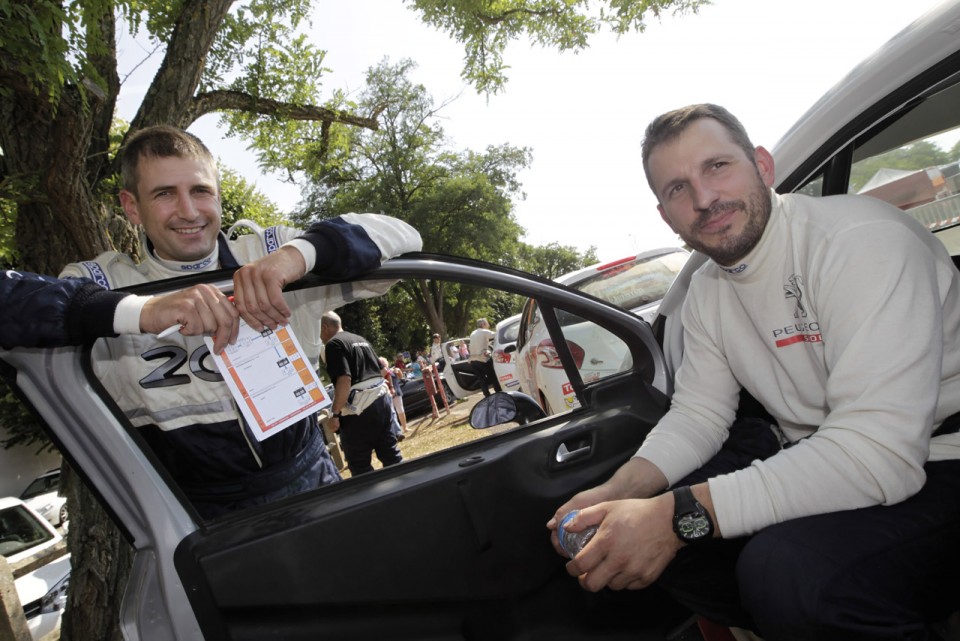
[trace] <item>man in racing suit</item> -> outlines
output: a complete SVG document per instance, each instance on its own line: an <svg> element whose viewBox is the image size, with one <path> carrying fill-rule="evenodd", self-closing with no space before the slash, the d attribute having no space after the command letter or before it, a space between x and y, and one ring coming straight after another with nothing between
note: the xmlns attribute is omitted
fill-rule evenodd
<svg viewBox="0 0 960 641"><path fill-rule="evenodd" d="M146 257L139 265L123 253L105 252L92 261L68 265L60 276L87 277L107 288L124 287L198 272L249 265L235 274L236 307L254 329L277 326L278 317L264 310L282 287L307 271L341 279L372 269L391 256L422 248L418 232L395 218L371 214L351 214L312 225L305 233L284 226L263 230L247 224L255 232L230 240L233 228L226 235L220 231L221 213L217 172L213 156L196 137L175 128L160 126L139 131L125 147L122 165L124 187L119 197L129 219L144 229ZM94 368L99 378L202 517L209 518L246 506L261 504L341 479L326 449L314 415L262 441L255 440L220 375L210 363L204 340L181 333L162 339L149 335L130 335L99 342L94 351ZM336 285L324 287L318 303L284 314L315 367L320 357L319 320L321 312L379 292ZM266 282L273 266L292 257L301 267L276 281ZM256 292L263 294L264 283L273 288L257 306ZM273 305L283 308L292 295ZM250 273L257 285L250 288Z"/></svg>

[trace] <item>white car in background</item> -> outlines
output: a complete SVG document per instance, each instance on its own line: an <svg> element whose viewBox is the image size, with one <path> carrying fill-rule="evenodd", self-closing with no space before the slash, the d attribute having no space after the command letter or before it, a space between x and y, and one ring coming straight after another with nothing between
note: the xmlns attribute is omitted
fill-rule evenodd
<svg viewBox="0 0 960 641"><path fill-rule="evenodd" d="M559 277L555 281L631 311L651 324L656 316L659 303L687 261L690 252L679 248L658 248L614 262L594 265ZM536 399L548 415L579 407L576 391L563 367L558 345L553 341L541 315L537 299L528 299L521 314L517 343L516 364L521 390ZM593 323L558 309L556 318L584 385L632 368L630 353L624 350L622 341Z"/></svg>
<svg viewBox="0 0 960 641"><path fill-rule="evenodd" d="M17 497L0 498L0 551L14 572L16 591L33 640L38 640L55 630L59 625L66 602L70 575L70 555L64 553L45 564L17 577L17 565L26 559L55 547L63 541L62 537L48 521Z"/></svg>
<svg viewBox="0 0 960 641"><path fill-rule="evenodd" d="M54 526L62 526L68 521L68 513L65 496L59 495L60 469L58 468L49 471L36 478L24 489L19 498L41 515Z"/></svg>
<svg viewBox="0 0 960 641"><path fill-rule="evenodd" d="M517 314L497 322L495 329L495 335L492 352L493 367L503 391L514 391L519 389L520 383L516 370L517 350L516 345L519 329L521 314Z"/></svg>

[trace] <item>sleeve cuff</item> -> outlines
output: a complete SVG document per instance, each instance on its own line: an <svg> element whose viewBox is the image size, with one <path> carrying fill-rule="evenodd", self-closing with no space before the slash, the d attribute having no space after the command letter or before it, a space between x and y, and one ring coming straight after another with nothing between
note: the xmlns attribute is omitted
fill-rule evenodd
<svg viewBox="0 0 960 641"><path fill-rule="evenodd" d="M310 273L314 268L316 264L317 253L316 248L312 243L302 238L297 238L286 243L281 247L292 247L296 249L301 253L306 265L306 273Z"/></svg>
<svg viewBox="0 0 960 641"><path fill-rule="evenodd" d="M130 295L121 300L117 306L114 316L113 326L115 334L141 334L140 321L140 315L143 308L146 303L150 298L149 296Z"/></svg>

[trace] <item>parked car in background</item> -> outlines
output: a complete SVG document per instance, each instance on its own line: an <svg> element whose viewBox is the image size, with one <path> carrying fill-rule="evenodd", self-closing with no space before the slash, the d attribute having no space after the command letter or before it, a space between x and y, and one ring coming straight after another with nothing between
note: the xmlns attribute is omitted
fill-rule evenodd
<svg viewBox="0 0 960 641"><path fill-rule="evenodd" d="M457 349L459 357L453 357L451 347L459 348L464 345L469 346L469 337L446 340L442 345L443 353L452 355L446 358L446 365L443 373L447 384L455 399L459 400L481 391L481 384L470 363L469 356L463 356L464 350Z"/></svg>
<svg viewBox="0 0 960 641"><path fill-rule="evenodd" d="M502 389L506 391L519 390L520 382L517 375L516 366L517 349L516 345L520 322L521 313L502 320L496 324L492 354L493 366Z"/></svg>
<svg viewBox="0 0 960 641"><path fill-rule="evenodd" d="M647 251L618 261L594 265L559 277L556 281L632 312L649 323L655 319L659 303L688 259L690 253L681 248L661 248ZM548 415L579 407L578 397L560 358L559 347L544 324L537 300L532 298L525 303L518 329L516 367L521 390L538 400ZM621 342L607 331L575 314L558 312L557 316L569 351L584 382L596 381L631 367L630 355L622 350Z"/></svg>
<svg viewBox="0 0 960 641"><path fill-rule="evenodd" d="M652 325L638 315L582 291L501 266L445 256L419 254L390 260L363 278L381 281L434 279L521 296L536 302L523 309L527 327L538 317L576 398L573 411L513 426L364 475L204 522L94 373L92 346L0 351L1 374L23 394L128 538L134 555L119 620L124 639L182 641L241 639L467 639L479 641L560 638L571 641L688 638L677 633L692 615L656 589L588 592L569 576L543 525L563 502L578 491L602 483L629 458L670 405L675 367L683 350L679 314L691 274L705 259L694 251L659 305ZM850 178L865 162L924 140L957 139L960 129L960 2L943 4L900 33L829 92L772 149L779 174L776 190L821 195L851 192ZM960 255L957 177L945 168L944 183L932 201L907 210L911 215L932 217L926 225L954 256ZM601 378L590 375L591 355L572 350L570 333L589 321L608 341L619 340L617 371ZM205 281L230 290L230 272L211 272L132 288L139 293L162 293ZM311 276L294 285L306 299L329 283ZM190 360L163 359L162 367L183 376L194 375Z"/></svg>
<svg viewBox="0 0 960 641"><path fill-rule="evenodd" d="M431 412L432 409L422 376L415 376L412 372L408 372L400 382L403 396L404 411L408 419L415 418L423 414ZM456 399L446 379L445 374L441 372L440 376L444 391L446 394L448 403L453 403ZM439 392L434 396L438 409L443 409L443 402Z"/></svg>
<svg viewBox="0 0 960 641"><path fill-rule="evenodd" d="M55 526L62 526L68 519L68 511L65 496L60 495L59 491L60 475L60 468L49 471L38 477L27 486L21 494L19 498Z"/></svg>
<svg viewBox="0 0 960 641"><path fill-rule="evenodd" d="M70 555L65 553L19 577L15 568L18 563L56 546L64 539L47 520L17 497L0 498L0 552L14 569L15 587L32 638L37 641L58 627L66 604L70 573Z"/></svg>

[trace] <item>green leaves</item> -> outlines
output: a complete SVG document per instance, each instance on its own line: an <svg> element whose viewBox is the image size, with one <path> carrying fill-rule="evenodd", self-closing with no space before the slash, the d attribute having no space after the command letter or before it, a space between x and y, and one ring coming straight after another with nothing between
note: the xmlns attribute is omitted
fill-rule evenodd
<svg viewBox="0 0 960 641"><path fill-rule="evenodd" d="M616 34L645 30L647 16L659 17L664 10L676 14L695 11L710 0L609 0L591 3L587 0L411 0L410 6L420 12L424 23L446 32L465 47L463 78L475 86L478 92L497 94L505 88L508 68L502 55L510 41L525 39L544 47L576 51L587 48L590 36L606 27Z"/></svg>

